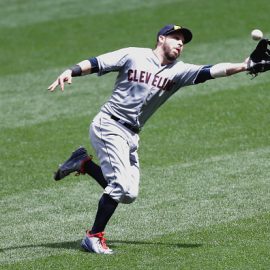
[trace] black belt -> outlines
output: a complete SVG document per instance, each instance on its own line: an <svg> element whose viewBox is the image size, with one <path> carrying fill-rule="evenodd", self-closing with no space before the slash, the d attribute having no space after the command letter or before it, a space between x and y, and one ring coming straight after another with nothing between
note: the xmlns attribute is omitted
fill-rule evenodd
<svg viewBox="0 0 270 270"><path fill-rule="evenodd" d="M125 122L121 119L113 115L111 115L111 119L115 120L116 121L124 126L133 132L137 134L140 132L140 128L137 127L132 125Z"/></svg>

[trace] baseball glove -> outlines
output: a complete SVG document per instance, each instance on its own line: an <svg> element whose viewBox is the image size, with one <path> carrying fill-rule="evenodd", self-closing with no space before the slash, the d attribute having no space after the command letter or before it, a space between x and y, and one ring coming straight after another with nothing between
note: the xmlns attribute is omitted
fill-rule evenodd
<svg viewBox="0 0 270 270"><path fill-rule="evenodd" d="M261 39L258 43L255 49L251 54L248 60L247 64L247 68L248 74L254 75L255 77L259 74L257 73L262 73L268 70L270 70L270 50L267 45L270 45L270 41L267 39Z"/></svg>

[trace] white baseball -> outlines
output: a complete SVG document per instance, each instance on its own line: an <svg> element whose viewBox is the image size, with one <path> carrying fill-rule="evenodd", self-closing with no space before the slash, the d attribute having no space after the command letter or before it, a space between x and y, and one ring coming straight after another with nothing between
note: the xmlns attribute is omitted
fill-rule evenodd
<svg viewBox="0 0 270 270"><path fill-rule="evenodd" d="M258 40L262 39L263 37L263 32L262 31L258 29L254 29L253 31L252 29L251 35L252 39L257 41Z"/></svg>

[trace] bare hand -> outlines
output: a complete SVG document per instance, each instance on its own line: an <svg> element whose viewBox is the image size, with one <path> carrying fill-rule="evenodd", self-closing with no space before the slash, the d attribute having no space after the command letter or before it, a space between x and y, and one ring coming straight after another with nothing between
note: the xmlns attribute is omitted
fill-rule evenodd
<svg viewBox="0 0 270 270"><path fill-rule="evenodd" d="M55 90L58 85L60 85L61 90L64 91L64 84L66 81L69 85L70 84L72 83L72 79L71 72L73 72L69 69L65 70L49 87L48 86L48 90L51 92L53 92Z"/></svg>

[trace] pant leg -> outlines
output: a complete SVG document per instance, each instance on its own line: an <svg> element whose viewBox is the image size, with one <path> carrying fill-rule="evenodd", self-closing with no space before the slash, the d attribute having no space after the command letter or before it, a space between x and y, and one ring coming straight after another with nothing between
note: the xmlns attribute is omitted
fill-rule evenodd
<svg viewBox="0 0 270 270"><path fill-rule="evenodd" d="M138 148L138 138L131 132L113 120L106 117L99 116L92 122L90 129L90 136L92 144L96 151L104 177L108 183L108 185L105 189L105 193L111 196L116 202L125 203L130 203L134 201L138 195L139 189L139 166L137 150Z"/></svg>

